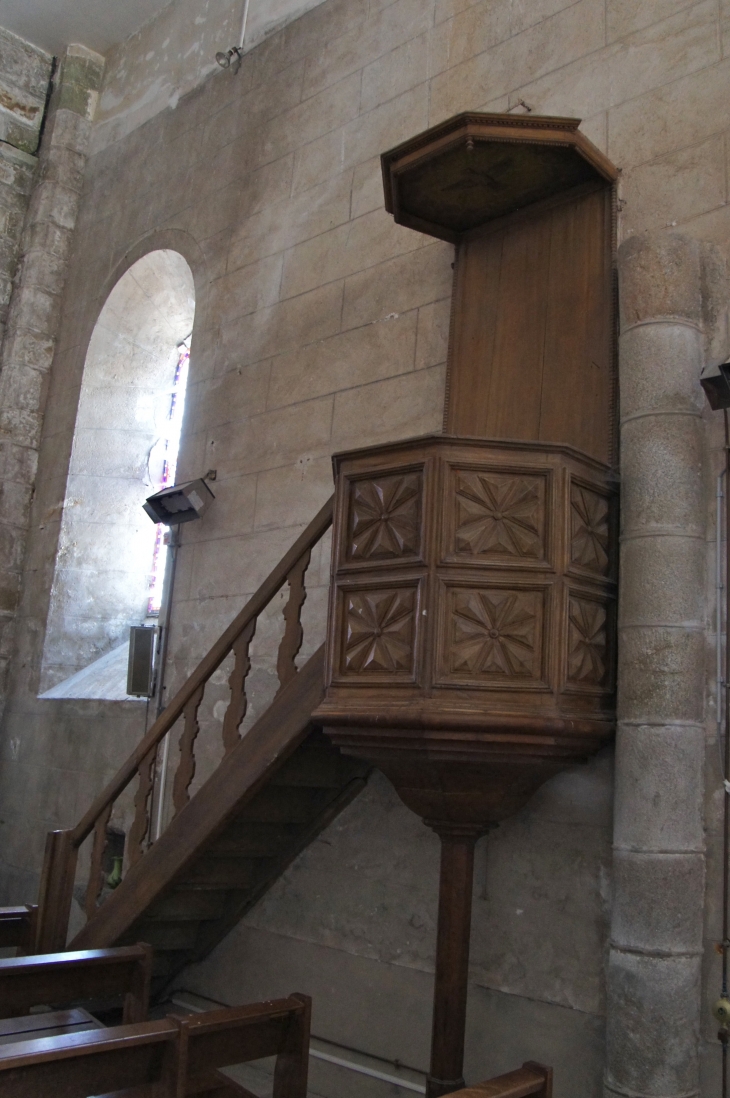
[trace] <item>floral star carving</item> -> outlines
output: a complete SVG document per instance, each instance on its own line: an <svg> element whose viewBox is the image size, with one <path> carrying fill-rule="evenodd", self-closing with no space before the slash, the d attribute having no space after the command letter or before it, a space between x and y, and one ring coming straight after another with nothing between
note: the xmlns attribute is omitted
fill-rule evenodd
<svg viewBox="0 0 730 1098"><path fill-rule="evenodd" d="M605 575L608 568L608 501L596 493L573 483L571 487L571 558L574 563Z"/></svg>
<svg viewBox="0 0 730 1098"><path fill-rule="evenodd" d="M537 478L487 475L479 473L460 472L456 487L457 510L456 547L458 551L483 556L514 556L533 559L543 557L542 540L541 495Z"/></svg>
<svg viewBox="0 0 730 1098"><path fill-rule="evenodd" d="M531 592L461 591L456 593L453 606L453 640L451 658L451 670L511 677L532 677L535 659L536 629L536 594Z"/></svg>
<svg viewBox="0 0 730 1098"><path fill-rule="evenodd" d="M413 648L415 589L403 589L354 593L348 597L346 617L345 667L347 671L362 672L372 671L389 672L410 671L413 663Z"/></svg>
<svg viewBox="0 0 730 1098"><path fill-rule="evenodd" d="M350 559L382 559L410 555L418 552L420 539L420 475L410 474L356 482L353 490L350 523Z"/></svg>
<svg viewBox="0 0 730 1098"><path fill-rule="evenodd" d="M606 652L607 646L606 623L607 617L606 608L596 601L576 598L571 598L569 604L568 677L571 681L599 686L604 682L606 674Z"/></svg>

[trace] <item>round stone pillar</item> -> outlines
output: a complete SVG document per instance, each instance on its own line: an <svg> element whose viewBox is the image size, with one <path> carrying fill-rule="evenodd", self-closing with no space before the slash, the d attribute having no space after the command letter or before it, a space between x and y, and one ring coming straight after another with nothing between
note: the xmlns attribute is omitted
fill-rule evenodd
<svg viewBox="0 0 730 1098"><path fill-rule="evenodd" d="M621 337L620 373L622 507L619 616L618 709L614 839L614 893L607 981L606 1095L684 1097L698 1093L701 952L704 891L703 799L703 646L704 546L702 392L698 381L702 363L699 243L677 234L643 234L625 241L619 252Z"/></svg>

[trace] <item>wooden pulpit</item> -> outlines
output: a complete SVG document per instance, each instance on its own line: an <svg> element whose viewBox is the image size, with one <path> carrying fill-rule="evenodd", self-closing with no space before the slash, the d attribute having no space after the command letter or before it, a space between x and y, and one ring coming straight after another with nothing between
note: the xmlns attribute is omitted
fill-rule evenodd
<svg viewBox="0 0 730 1098"><path fill-rule="evenodd" d="M372 761L389 777L404 802L440 834L442 854L431 1069L427 1094L434 1098L462 1087L474 843L481 833L521 808L543 781L595 752L613 733L616 578L616 391L613 253L615 168L579 131L576 119L466 113L416 137L382 156L386 207L400 223L456 244L456 253L443 434L336 455L333 569L328 629L326 697L315 716L343 751Z"/></svg>

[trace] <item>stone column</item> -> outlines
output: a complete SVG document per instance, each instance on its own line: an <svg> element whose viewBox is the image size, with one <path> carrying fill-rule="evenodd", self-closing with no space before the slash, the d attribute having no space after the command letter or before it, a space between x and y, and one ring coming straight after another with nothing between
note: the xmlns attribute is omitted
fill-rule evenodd
<svg viewBox="0 0 730 1098"><path fill-rule="evenodd" d="M13 647L15 622L48 379L55 347L69 255L81 195L88 143L104 59L81 46L68 46L61 65L40 150L38 179L31 197L23 234L21 255L10 305L0 364L0 592L0 713L4 702L6 669Z"/></svg>
<svg viewBox="0 0 730 1098"><path fill-rule="evenodd" d="M641 235L625 241L619 252L621 302L620 379L622 506L618 705L614 842L614 896L608 969L606 1093L627 1096L689 1096L698 1092L701 957L704 891L703 796L703 631L704 559L702 393L698 380L702 364L700 249L698 242L676 234Z"/></svg>

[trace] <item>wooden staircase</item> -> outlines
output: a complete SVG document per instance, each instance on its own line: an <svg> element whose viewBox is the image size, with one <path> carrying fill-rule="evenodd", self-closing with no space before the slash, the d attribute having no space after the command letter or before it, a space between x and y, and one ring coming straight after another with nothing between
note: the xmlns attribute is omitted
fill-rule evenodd
<svg viewBox="0 0 730 1098"><path fill-rule="evenodd" d="M332 505L329 501L196 669L113 780L74 830L52 832L48 838L39 907L38 949L45 952L65 949L79 848L93 835L85 903L88 922L69 944L70 949L100 948L144 940L155 948L154 984L159 992L182 967L205 956L253 906L293 860L364 787L369 765L343 755L312 725L311 716L324 697L324 648L318 649L300 669L295 662L303 641L301 609L307 594L303 581L313 548L331 525ZM257 618L287 583L290 595L283 611L285 625L276 661L280 688L270 707L241 737L240 730L247 708L246 681L251 665L249 650ZM206 685L229 654L235 656L229 678L230 698L223 722L223 758L216 770L191 798L189 792L196 768L195 749L200 731L199 715ZM121 884L107 896L102 868L109 823L116 803L136 776L135 816L126 838L125 871ZM171 820L153 842L152 827L162 743L180 718L179 759L173 786Z"/></svg>

